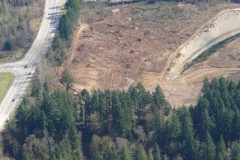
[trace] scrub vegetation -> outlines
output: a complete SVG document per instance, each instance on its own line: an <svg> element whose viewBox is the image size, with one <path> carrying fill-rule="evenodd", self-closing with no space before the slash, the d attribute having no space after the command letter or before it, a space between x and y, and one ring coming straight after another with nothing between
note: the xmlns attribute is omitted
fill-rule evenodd
<svg viewBox="0 0 240 160"><path fill-rule="evenodd" d="M14 74L8 73L0 73L0 102L8 90L11 85L13 81L14 76L12 75Z"/></svg>
<svg viewBox="0 0 240 160"><path fill-rule="evenodd" d="M15 61L20 59L23 57L27 50L31 45L34 39L40 25L43 13L44 5L44 0L1 0L0 3L0 63L9 62Z"/></svg>

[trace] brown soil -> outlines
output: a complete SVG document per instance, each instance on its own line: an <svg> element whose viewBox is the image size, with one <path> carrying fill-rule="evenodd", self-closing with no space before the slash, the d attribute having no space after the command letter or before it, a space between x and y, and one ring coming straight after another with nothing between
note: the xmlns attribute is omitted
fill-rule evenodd
<svg viewBox="0 0 240 160"><path fill-rule="evenodd" d="M238 44L240 43L240 39L238 39L228 44L223 48L218 51L213 55L206 61L195 65L180 76L176 79L180 80L185 81L189 84L193 84L199 87L200 90L201 86L204 77L209 77L207 78L211 80L214 77L218 77L222 76L232 80L236 82L238 82L240 78L240 47ZM197 97L197 94L193 92L189 93Z"/></svg>
<svg viewBox="0 0 240 160"><path fill-rule="evenodd" d="M240 49L237 44L237 40L229 44L205 62L197 65L185 72L174 80L169 81L164 78L171 62L176 56L180 47L189 39L198 32L198 29L206 23L210 18L223 9L240 7L236 4L223 4L205 9L201 6L185 5L178 5L163 3L156 4L153 6L136 4L109 6L99 5L90 5L83 10L80 26L76 29L71 57L67 60L66 65L72 73L74 78L74 82L73 89L80 90L84 88L91 90L92 88L99 89L127 89L130 85L135 84L139 81L148 89L153 91L157 84L161 86L168 100L173 106L194 104L200 92L203 79L207 76L210 80L214 76L219 76L223 75L236 79L239 71L238 61L240 58Z"/></svg>

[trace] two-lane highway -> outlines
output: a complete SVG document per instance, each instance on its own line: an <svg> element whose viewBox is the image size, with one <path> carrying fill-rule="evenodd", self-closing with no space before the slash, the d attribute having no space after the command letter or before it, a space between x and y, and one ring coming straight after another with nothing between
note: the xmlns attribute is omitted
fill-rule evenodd
<svg viewBox="0 0 240 160"><path fill-rule="evenodd" d="M52 38L53 38L58 25L59 19L61 15L61 7L67 0L46 0L45 5L44 13L41 25L38 34L31 47L28 51L25 57L21 60L16 62L4 64L0 65L0 72L9 72L13 73L15 77L13 83L2 101L0 105L0 131L2 130L6 121L11 113L17 105L19 100L23 95L28 84L31 79L32 75L35 71L36 65L45 54L47 50L50 46L49 41L51 42Z"/></svg>

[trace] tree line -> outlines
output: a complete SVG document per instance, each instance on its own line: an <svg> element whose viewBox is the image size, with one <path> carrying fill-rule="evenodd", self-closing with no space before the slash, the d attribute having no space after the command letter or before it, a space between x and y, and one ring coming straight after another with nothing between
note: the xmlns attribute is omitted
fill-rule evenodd
<svg viewBox="0 0 240 160"><path fill-rule="evenodd" d="M141 83L131 87L127 90L93 90L91 91L83 90L74 96L67 91L58 89L52 92L50 83L45 83L43 87L43 92L38 94L42 94L42 99L33 103L29 100L35 97L39 97L36 93L31 97L24 98L16 113L15 119L8 123L8 126L2 133L4 145L4 152L17 159L29 160L30 159L47 159L51 160L60 159L78 159L107 160L113 159L146 160L155 160L167 158L171 159L180 158L192 160L197 159L221 160L230 159L239 159L240 155L240 148L239 144L240 132L240 84L222 78L213 78L210 83L206 78L202 89L203 93L196 106L172 108L167 101L160 87L156 87L154 92L147 91Z"/></svg>
<svg viewBox="0 0 240 160"><path fill-rule="evenodd" d="M52 60L52 61L55 65L59 65L63 63L64 60L66 60L68 54L67 54L72 42L72 36L74 29L75 25L77 24L80 12L81 2L80 0L68 0L64 7L65 12L60 19L57 34L56 32L55 36L53 40L52 49L53 52L48 55Z"/></svg>

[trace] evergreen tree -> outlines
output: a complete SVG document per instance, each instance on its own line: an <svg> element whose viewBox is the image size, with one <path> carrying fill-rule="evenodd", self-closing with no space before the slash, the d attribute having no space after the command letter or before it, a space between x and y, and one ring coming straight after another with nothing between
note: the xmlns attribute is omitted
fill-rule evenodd
<svg viewBox="0 0 240 160"><path fill-rule="evenodd" d="M22 144L25 138L26 138L29 133L28 121L29 113L29 109L27 108L28 107L22 104L20 104L19 108L18 108L16 116L17 120L16 125L17 123L17 125L20 130L21 135L20 135L22 142Z"/></svg>
<svg viewBox="0 0 240 160"><path fill-rule="evenodd" d="M150 92L149 91L147 92L144 87L139 81L136 87L138 90L140 102L139 103L139 107L142 108L146 107L148 105L152 102L152 97Z"/></svg>
<svg viewBox="0 0 240 160"><path fill-rule="evenodd" d="M44 111L41 111L40 124L40 129L45 130L47 129L48 122L47 121L47 117Z"/></svg>
<svg viewBox="0 0 240 160"><path fill-rule="evenodd" d="M165 152L169 156L178 154L178 149L177 144L180 140L181 136L181 125L178 117L175 111L173 111L171 119L167 120L165 130L164 136L166 136L166 138L164 138L164 146L168 148Z"/></svg>
<svg viewBox="0 0 240 160"><path fill-rule="evenodd" d="M177 115L175 111L173 111L173 114L170 120L168 122L167 120L166 127L166 137L167 135L166 141L168 142L177 141L179 139L181 132L181 127L178 116Z"/></svg>
<svg viewBox="0 0 240 160"><path fill-rule="evenodd" d="M234 101L235 101L235 103L238 109L240 109L240 89L239 89L236 91L236 95L235 95ZM239 81L240 82L240 81ZM240 84L240 83L239 84Z"/></svg>
<svg viewBox="0 0 240 160"><path fill-rule="evenodd" d="M98 151L93 155L93 160L102 160L102 157Z"/></svg>
<svg viewBox="0 0 240 160"><path fill-rule="evenodd" d="M232 128L233 112L230 110L225 110L221 117L220 116L219 123L219 130L220 130L222 134L224 139L226 140L230 140L232 139L232 135L231 132Z"/></svg>
<svg viewBox="0 0 240 160"><path fill-rule="evenodd" d="M94 91L92 96L91 100L90 104L91 102L91 113L94 113L99 107L99 95L97 91Z"/></svg>
<svg viewBox="0 0 240 160"><path fill-rule="evenodd" d="M68 132L69 136L69 140L71 144L71 147L73 150L81 148L80 147L80 139L78 134L77 131L76 127L73 125L72 125L69 130L69 134Z"/></svg>
<svg viewBox="0 0 240 160"><path fill-rule="evenodd" d="M99 111L100 121L103 122L106 120L107 120L107 108L105 100L104 102L104 97L102 96L100 96L99 101Z"/></svg>
<svg viewBox="0 0 240 160"><path fill-rule="evenodd" d="M158 114L159 111L157 106L153 103L151 105L151 110L154 115Z"/></svg>
<svg viewBox="0 0 240 160"><path fill-rule="evenodd" d="M29 117L28 116L29 127L28 127L30 132L31 132L35 129L41 126L38 125L41 124L41 111L38 106L32 106L31 109Z"/></svg>
<svg viewBox="0 0 240 160"><path fill-rule="evenodd" d="M151 151L148 151L147 158L147 160L154 160L153 156Z"/></svg>
<svg viewBox="0 0 240 160"><path fill-rule="evenodd" d="M60 148L58 144L56 144L54 148L53 157L55 159L61 159L61 152Z"/></svg>
<svg viewBox="0 0 240 160"><path fill-rule="evenodd" d="M119 93L114 93L112 98L113 116L113 123L118 131L118 135L122 137L126 137L130 138L131 137L132 119L132 113L131 108L127 106L127 102L124 98L124 94L126 93L121 94ZM121 102L120 100L119 96L120 98L121 96Z"/></svg>
<svg viewBox="0 0 240 160"><path fill-rule="evenodd" d="M136 111L136 115L138 115L139 117L140 103L141 99L140 98L140 94L137 89L136 87L132 87L132 85L129 89L130 95L131 95L131 99L133 102L133 106Z"/></svg>
<svg viewBox="0 0 240 160"><path fill-rule="evenodd" d="M184 154L187 160L188 159L197 160L199 157L198 148L197 143L193 136L194 135L189 134L188 136L187 134L187 137L185 141L186 141L186 146L184 148L185 154Z"/></svg>
<svg viewBox="0 0 240 160"><path fill-rule="evenodd" d="M219 104L217 98L214 97L213 102L209 105L211 105L211 111L212 115L216 118L218 118L221 112L219 108Z"/></svg>
<svg viewBox="0 0 240 160"><path fill-rule="evenodd" d="M220 159L226 160L227 158L228 160L227 153L225 143L221 134L220 139L220 140L217 146L217 159L221 160Z"/></svg>
<svg viewBox="0 0 240 160"><path fill-rule="evenodd" d="M192 120L190 116L190 114L188 110L184 105L180 110L180 119L182 123L182 140L186 141L185 142L185 145L183 149L185 158L187 159L196 160L199 158L198 147L196 140L194 138L194 132Z"/></svg>
<svg viewBox="0 0 240 160"><path fill-rule="evenodd" d="M211 82L211 86L210 84L211 89L216 90L217 90L219 86L219 82L217 78L215 77L214 77Z"/></svg>
<svg viewBox="0 0 240 160"><path fill-rule="evenodd" d="M231 151L231 160L239 160L240 158L240 147L237 141L236 141L234 146Z"/></svg>
<svg viewBox="0 0 240 160"><path fill-rule="evenodd" d="M224 103L223 99L219 96L217 95L216 94L219 105L219 111L217 117L220 118L225 110L226 109ZM220 94L219 92L218 94Z"/></svg>
<svg viewBox="0 0 240 160"><path fill-rule="evenodd" d="M154 94L153 92L153 98L155 105L159 108L160 108L166 105L166 102L164 94L162 91L162 90L159 85L156 87Z"/></svg>
<svg viewBox="0 0 240 160"><path fill-rule="evenodd" d="M234 115L232 122L231 130L232 132L231 131L232 135L232 140L236 140L236 139L240 138L240 113L238 109L237 110Z"/></svg>
<svg viewBox="0 0 240 160"><path fill-rule="evenodd" d="M125 145L124 145L121 151L121 155L120 153L121 157L121 160L132 160L132 155L130 153L129 148Z"/></svg>
<svg viewBox="0 0 240 160"><path fill-rule="evenodd" d="M206 137L204 141L203 157L204 160L214 160L215 158L215 151L216 147L211 137L211 136L207 130L206 135Z"/></svg>
<svg viewBox="0 0 240 160"><path fill-rule="evenodd" d="M202 91L206 91L210 86L210 85L209 81L207 77L205 77L203 82L203 86Z"/></svg>
<svg viewBox="0 0 240 160"><path fill-rule="evenodd" d="M24 152L23 155L23 160L31 160L31 159L28 153Z"/></svg>
<svg viewBox="0 0 240 160"><path fill-rule="evenodd" d="M107 148L103 154L103 160L120 160L118 155L117 154L116 150L112 147L113 148L108 147Z"/></svg>
<svg viewBox="0 0 240 160"><path fill-rule="evenodd" d="M112 111L113 109L112 113L113 123L115 125L117 125L117 121L119 114L119 113L121 110L121 103L117 92L115 92L117 91L113 92L112 97Z"/></svg>
<svg viewBox="0 0 240 160"><path fill-rule="evenodd" d="M155 143L153 151L153 154L154 160L162 160L161 156L161 152L159 147L157 143Z"/></svg>
<svg viewBox="0 0 240 160"><path fill-rule="evenodd" d="M228 86L228 90L232 98L233 97L234 97L237 86L236 85L233 81L230 81L229 85Z"/></svg>
<svg viewBox="0 0 240 160"><path fill-rule="evenodd" d="M230 101L228 97L229 97L228 93L226 91L222 93L222 97L224 104L227 109L230 109Z"/></svg>
<svg viewBox="0 0 240 160"><path fill-rule="evenodd" d="M61 51L62 49L62 44L63 46L62 41L62 40L58 32L57 32L54 37L53 44L52 42L53 50L56 51Z"/></svg>
<svg viewBox="0 0 240 160"><path fill-rule="evenodd" d="M226 81L222 76L219 80L219 89L220 93L224 93L228 91Z"/></svg>
<svg viewBox="0 0 240 160"><path fill-rule="evenodd" d="M240 89L240 82L239 80L236 88L239 89Z"/></svg>
<svg viewBox="0 0 240 160"><path fill-rule="evenodd" d="M84 118L85 112L85 110L83 102L81 93L79 94L78 95L77 99L77 103L79 106L79 111L80 111L79 115L79 119L76 118L76 120L79 120L82 124L84 122L85 116Z"/></svg>
<svg viewBox="0 0 240 160"><path fill-rule="evenodd" d="M70 40L70 37L73 31L73 22L71 22L71 21L68 16L69 15L63 15L60 20L59 25L59 33L62 39L69 40Z"/></svg>
<svg viewBox="0 0 240 160"><path fill-rule="evenodd" d="M164 124L164 119L160 117L161 116L157 113L158 114L154 114L154 131L155 141L158 142L159 145L164 145L163 142L164 144L164 139L162 138L164 135L165 128L163 127L165 127Z"/></svg>
<svg viewBox="0 0 240 160"><path fill-rule="evenodd" d="M198 132L199 137L201 137L202 141L204 136L203 133L206 133L208 130L210 133L214 133L215 129L215 126L210 117L208 113L208 110L205 108L202 113L199 113L200 115L201 116L199 121L201 122L198 125L198 130L199 134Z"/></svg>
<svg viewBox="0 0 240 160"><path fill-rule="evenodd" d="M91 98L89 92L85 89L83 89L81 93L82 101L81 103L80 101L80 105L85 109L83 109L85 114L84 115L85 125L88 125L90 117L92 111L91 107L90 103L91 105Z"/></svg>
<svg viewBox="0 0 240 160"><path fill-rule="evenodd" d="M66 90L67 90L71 87L73 82L73 78L71 73L67 68L63 71L62 76L62 82L66 84Z"/></svg>
<svg viewBox="0 0 240 160"><path fill-rule="evenodd" d="M50 159L51 160L58 160L55 155L54 153Z"/></svg>
<svg viewBox="0 0 240 160"><path fill-rule="evenodd" d="M136 160L147 160L147 155L145 150L142 145L143 144L139 144L136 152Z"/></svg>
<svg viewBox="0 0 240 160"><path fill-rule="evenodd" d="M104 95L106 104L107 110L106 109L107 117L106 116L107 120L108 121L112 120L113 113L112 102L112 92L108 89L104 91Z"/></svg>

